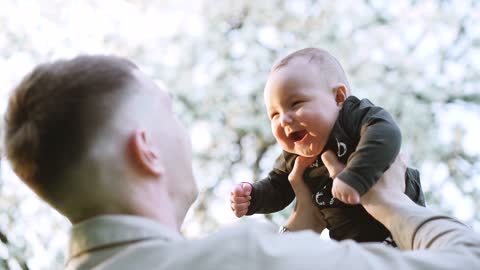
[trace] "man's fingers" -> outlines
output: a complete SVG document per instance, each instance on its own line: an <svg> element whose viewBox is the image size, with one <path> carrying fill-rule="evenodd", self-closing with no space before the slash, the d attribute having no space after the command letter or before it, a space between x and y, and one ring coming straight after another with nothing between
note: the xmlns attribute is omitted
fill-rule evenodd
<svg viewBox="0 0 480 270"><path fill-rule="evenodd" d="M374 204L383 196L393 196L397 193L404 193L405 189L405 174L407 166L402 155L399 155L388 169L384 173L380 178L377 183L372 186L372 188L360 198L360 202L365 206L366 205Z"/></svg>
<svg viewBox="0 0 480 270"><path fill-rule="evenodd" d="M328 150L321 155L321 158L325 166L329 172L331 178L335 178L345 167L345 165L343 164L338 160L336 155L330 150Z"/></svg>
<svg viewBox="0 0 480 270"><path fill-rule="evenodd" d="M295 180L301 179L303 178L303 174L306 168L313 163L316 159L316 157L308 157L298 156L295 160L293 168L288 177L290 181Z"/></svg>
<svg viewBox="0 0 480 270"><path fill-rule="evenodd" d="M306 184L303 180L303 174L306 168L310 165L315 161L316 157L309 157L311 158L306 157L298 156L295 161L294 166L291 172L288 177L289 180L294 192L297 199L297 203L300 203L304 201L307 203L311 203L311 193Z"/></svg>
<svg viewBox="0 0 480 270"><path fill-rule="evenodd" d="M296 164L297 168L303 170L305 169L313 163L317 158L316 156L312 157L310 157L298 156L296 159Z"/></svg>
<svg viewBox="0 0 480 270"><path fill-rule="evenodd" d="M296 197L296 205L294 210L287 221L287 226L295 231L298 230L311 229L319 233L326 227L326 223L318 208L313 201L311 192L303 180L303 174L306 168L314 162L317 157L306 158L306 157L298 156L295 161L294 167L288 177Z"/></svg>
<svg viewBox="0 0 480 270"><path fill-rule="evenodd" d="M339 194L335 191L337 190L332 189L332 196L335 198L340 199L339 196Z"/></svg>
<svg viewBox="0 0 480 270"><path fill-rule="evenodd" d="M397 165L402 167L402 166L406 168L407 167L406 164L406 160L407 158L405 154L403 153L399 153L395 159L394 163L398 164Z"/></svg>
<svg viewBox="0 0 480 270"><path fill-rule="evenodd" d="M332 192L332 196L337 199L343 202L344 200L343 195L341 193L337 192Z"/></svg>
<svg viewBox="0 0 480 270"><path fill-rule="evenodd" d="M382 176L380 179L373 187L374 189L377 185L377 188L384 188L391 189L396 190L394 189L401 190L403 193L405 189L405 172L407 168L403 155L398 155L394 162L386 172ZM397 180L401 178L403 180Z"/></svg>

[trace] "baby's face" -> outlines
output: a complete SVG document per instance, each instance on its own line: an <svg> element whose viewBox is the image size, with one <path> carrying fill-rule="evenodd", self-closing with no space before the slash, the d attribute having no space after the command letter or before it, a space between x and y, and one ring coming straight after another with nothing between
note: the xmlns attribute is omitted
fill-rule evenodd
<svg viewBox="0 0 480 270"><path fill-rule="evenodd" d="M265 88L264 95L267 110L271 124L272 131L277 141L285 151L308 157L317 156L323 151L338 115L341 105L337 104L333 89L328 89L327 82L319 72L312 68L309 63L303 60L296 60L278 69L271 73Z"/></svg>

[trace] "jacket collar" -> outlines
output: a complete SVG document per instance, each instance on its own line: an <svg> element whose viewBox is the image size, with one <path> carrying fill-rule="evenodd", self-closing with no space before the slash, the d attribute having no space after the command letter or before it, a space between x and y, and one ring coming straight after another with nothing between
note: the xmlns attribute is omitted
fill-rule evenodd
<svg viewBox="0 0 480 270"><path fill-rule="evenodd" d="M70 233L69 254L69 259L73 258L83 253L90 251L144 240L155 239L163 240L168 242L182 240L183 238L179 233L164 225L153 220L137 216L123 215L103 215L88 219L72 226Z"/></svg>

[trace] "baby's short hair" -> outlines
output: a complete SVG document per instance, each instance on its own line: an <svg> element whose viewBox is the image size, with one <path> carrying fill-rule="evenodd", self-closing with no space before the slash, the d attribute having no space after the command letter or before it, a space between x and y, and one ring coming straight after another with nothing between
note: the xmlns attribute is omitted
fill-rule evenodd
<svg viewBox="0 0 480 270"><path fill-rule="evenodd" d="M332 55L324 49L316 48L305 48L296 51L282 58L273 65L271 72L273 72L287 65L292 61L299 58L303 58L317 66L321 71L325 70L330 73L329 76L333 76L338 82L342 83L349 89L349 85L347 77L343 68L339 61Z"/></svg>

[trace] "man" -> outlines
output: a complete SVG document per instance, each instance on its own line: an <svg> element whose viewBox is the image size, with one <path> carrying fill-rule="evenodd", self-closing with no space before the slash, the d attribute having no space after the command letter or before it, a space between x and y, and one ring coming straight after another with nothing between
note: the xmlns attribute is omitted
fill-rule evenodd
<svg viewBox="0 0 480 270"><path fill-rule="evenodd" d="M323 269L476 269L480 264L480 236L456 221L416 206L403 194L405 165L397 160L376 185L360 199L368 212L388 228L401 249L428 249L416 252L406 252L379 244L359 244L352 241L323 241L313 231L323 230L320 216L300 175L312 160L298 159L289 177L297 197L297 206L285 226L291 231L310 230L296 233L277 234L266 225L248 224L221 231L201 240L185 240L178 232L188 209L198 194L192 171L190 145L186 132L172 112L170 96L157 86L130 62L115 57L101 56L82 56L74 59L40 65L27 75L12 93L5 118L6 126L5 146L7 157L20 178L44 200L73 222L66 269L295 269L313 269L321 257ZM332 154L327 156L326 164L332 176L342 169Z"/></svg>

